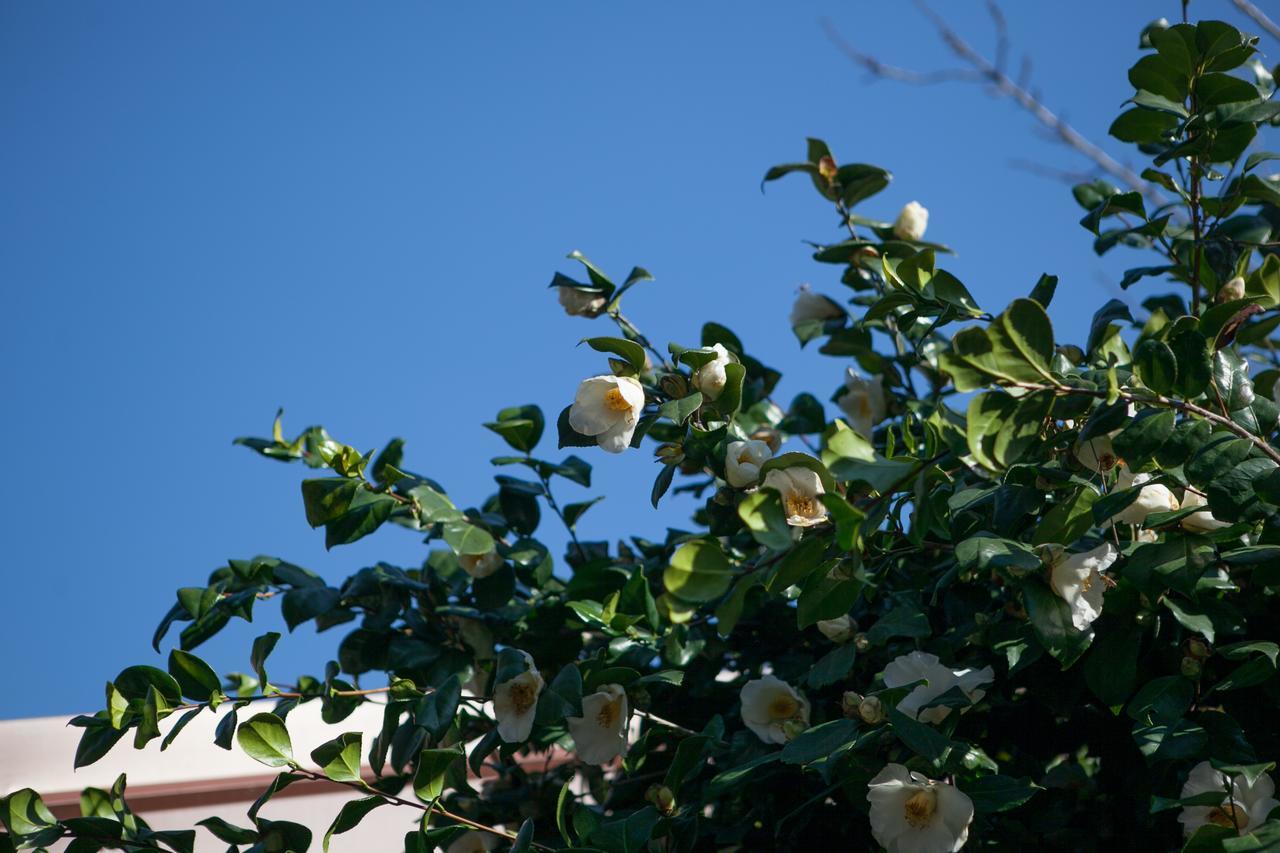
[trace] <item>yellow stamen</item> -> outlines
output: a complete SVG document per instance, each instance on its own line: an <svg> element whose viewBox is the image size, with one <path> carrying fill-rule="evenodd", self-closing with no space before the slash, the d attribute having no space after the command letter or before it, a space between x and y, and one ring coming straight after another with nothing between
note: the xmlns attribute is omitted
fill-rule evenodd
<svg viewBox="0 0 1280 853"><path fill-rule="evenodd" d="M788 516L795 516L810 517L816 514L817 506L815 499L810 497L794 494L786 496L786 507Z"/></svg>
<svg viewBox="0 0 1280 853"><path fill-rule="evenodd" d="M780 693L772 699L768 709L771 719L776 720L786 720L791 719L796 716L800 708L798 701L789 695Z"/></svg>
<svg viewBox="0 0 1280 853"><path fill-rule="evenodd" d="M1215 825L1238 830L1248 823L1248 817L1243 808L1232 803L1225 803L1210 810L1207 819L1208 823Z"/></svg>
<svg viewBox="0 0 1280 853"><path fill-rule="evenodd" d="M621 701L622 697L619 697L609 702L602 707L597 716L597 721L600 727L607 729L613 728L617 722L621 714Z"/></svg>
<svg viewBox="0 0 1280 853"><path fill-rule="evenodd" d="M749 452L743 451L739 456L737 460L739 464L746 464L752 462L751 456Z"/></svg>
<svg viewBox="0 0 1280 853"><path fill-rule="evenodd" d="M912 795L904 804L904 818L910 826L918 829L928 825L936 809L936 793L931 789L921 789Z"/></svg>
<svg viewBox="0 0 1280 853"><path fill-rule="evenodd" d="M536 700L532 685L522 682L512 683L510 690L510 699L514 710L516 714L522 714L532 708Z"/></svg>
<svg viewBox="0 0 1280 853"><path fill-rule="evenodd" d="M1081 593L1087 593L1093 585L1093 574L1091 573L1083 578L1081 582Z"/></svg>
<svg viewBox="0 0 1280 853"><path fill-rule="evenodd" d="M604 401L607 407L612 410L621 412L630 410L631 406L619 388L614 387L605 393L604 397Z"/></svg>

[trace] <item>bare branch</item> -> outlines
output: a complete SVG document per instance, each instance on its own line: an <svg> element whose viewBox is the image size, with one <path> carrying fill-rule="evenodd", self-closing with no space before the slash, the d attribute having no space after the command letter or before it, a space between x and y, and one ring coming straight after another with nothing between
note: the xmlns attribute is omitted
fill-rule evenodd
<svg viewBox="0 0 1280 853"><path fill-rule="evenodd" d="M1052 138L1091 160L1105 173L1156 202L1163 202L1164 198L1155 187L1086 138L1067 122L1045 106L1038 93L1028 89L1029 61L1024 58L1017 82L1004 71L1008 48L1006 19L995 0L987 0L987 7L995 26L997 38L996 59L994 63L976 50L923 0L915 0L916 5L929 20L944 43L968 68L931 72L918 72L890 65L860 51L840 35L832 23L824 18L822 25L829 38L849 59L876 77L916 84L928 84L953 81L982 82L991 85L993 96L1010 98L1051 132Z"/></svg>
<svg viewBox="0 0 1280 853"><path fill-rule="evenodd" d="M1280 26L1249 0L1232 0L1233 5L1241 12L1247 16L1274 38L1280 39Z"/></svg>

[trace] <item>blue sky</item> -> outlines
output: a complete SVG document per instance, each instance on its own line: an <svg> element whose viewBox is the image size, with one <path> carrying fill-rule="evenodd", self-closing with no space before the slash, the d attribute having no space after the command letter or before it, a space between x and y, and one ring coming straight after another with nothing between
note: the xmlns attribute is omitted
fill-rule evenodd
<svg viewBox="0 0 1280 853"><path fill-rule="evenodd" d="M1052 313L1060 341L1082 337L1091 308L1111 296L1126 258L1095 259L1066 186L1010 165L1015 158L1072 170L1088 164L1044 138L1026 115L967 86L920 88L867 80L824 38L818 19L827 15L850 39L890 61L933 69L952 62L909 4L854 2L651 4L48 3L13 2L0 5L0 282L0 382L6 403L0 429L6 459L3 642L7 677L0 717L75 713L101 707L101 685L128 663L158 663L148 638L179 586L198 584L226 558L275 553L337 580L378 559L414 566L424 554L419 539L397 528L329 554L305 522L297 485L305 471L266 461L230 444L234 435L265 434L279 405L290 433L316 421L359 448L405 437L409 465L440 480L462 504L484 499L502 442L479 425L503 406L535 401L553 417L603 359L575 342L605 326L563 316L545 285L575 247L618 276L640 263L658 278L629 295L627 312L655 341L693 344L704 319L731 325L755 355L785 371L780 399L808 389L827 397L844 365L796 346L784 319L800 281L838 296L837 268L814 265L802 239L835 240L834 218L800 178L758 188L766 167L802 156L806 134L826 137L840 160L872 162L895 172L894 184L862 212L889 218L911 198L931 208L929 235L960 250L947 265L994 311L1049 271L1063 277ZM1065 16L1062 4L1007 3L1015 45L1034 51L1035 78L1048 101L1098 141L1130 90L1125 79L1141 26L1179 3L1079 0ZM653 462L648 450L616 458L594 451L595 489L567 488L565 499L607 495L583 520L583 536L654 535L685 520L688 504L647 505ZM317 637L306 627L277 647L272 670L280 679L321 670L344 630ZM247 669L251 638L281 625L268 602L253 627L240 623L200 651L222 672ZM992 32L979 2L956 0L952 16L977 45L989 50ZM1195 2L1194 13L1232 19L1228 2Z"/></svg>

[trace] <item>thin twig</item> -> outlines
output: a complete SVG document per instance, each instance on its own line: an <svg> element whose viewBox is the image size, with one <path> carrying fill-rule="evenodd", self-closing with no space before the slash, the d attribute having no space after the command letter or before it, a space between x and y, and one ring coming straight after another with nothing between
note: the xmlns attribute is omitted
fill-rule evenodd
<svg viewBox="0 0 1280 853"><path fill-rule="evenodd" d="M1092 161L1098 168L1156 202L1165 200L1158 190L1131 169L1113 158L1045 105L1035 92L1026 87L1029 65L1025 59L1016 81L1006 73L1008 38L1004 17L994 0L988 0L987 6L997 33L996 61L992 61L973 48L937 13L922 0L916 0L916 5L929 19L948 48L969 67L922 73L890 65L859 50L841 35L829 19L820 22L832 43L853 62L877 77L915 84L930 84L954 81L989 83L997 96L1010 98L1049 130L1054 138Z"/></svg>
<svg viewBox="0 0 1280 853"><path fill-rule="evenodd" d="M1280 26L1270 18L1260 9L1248 0L1232 0L1233 5L1242 13L1247 16L1274 38L1280 39Z"/></svg>
<svg viewBox="0 0 1280 853"><path fill-rule="evenodd" d="M1115 392L1119 398L1130 402L1150 404L1197 416L1223 427L1239 437L1248 441L1274 462L1280 465L1280 452L1264 439L1251 433L1247 429L1228 418L1190 402L1170 398L1157 394L1137 394L1122 390ZM1049 391L1060 396L1079 395L1105 399L1109 396L1108 390L1079 388L1070 386L1033 383L1012 383L1017 387L1035 391Z"/></svg>

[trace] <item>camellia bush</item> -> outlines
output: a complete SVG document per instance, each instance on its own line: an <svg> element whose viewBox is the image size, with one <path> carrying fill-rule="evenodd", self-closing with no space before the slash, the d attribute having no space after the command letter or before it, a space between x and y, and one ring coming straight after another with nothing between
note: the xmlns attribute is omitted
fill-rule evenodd
<svg viewBox="0 0 1280 853"><path fill-rule="evenodd" d="M575 252L576 271L551 280L563 309L603 327L584 341L600 355L597 374L565 385L567 406L554 415L516 404L486 424L511 450L494 460L496 488L479 506L461 506L398 441L364 454L317 428L238 441L263 456L311 468L300 486L307 520L333 548L381 531L424 538L420 566L373 565L338 583L276 557L231 561L198 586L183 588L154 635L167 666L132 665L109 682L104 709L72 721L83 730L76 766L92 764L113 749L166 747L199 715L222 709L216 741L280 771L239 825L214 817L199 824L234 850L277 851L323 846L378 807L405 811L406 851L508 849L630 851L885 849L897 853L990 849L1234 851L1280 849L1280 808L1273 779L1280 752L1280 509L1276 329L1280 321L1280 187L1257 140L1280 112L1254 39L1221 22L1148 26L1129 79L1135 91L1110 131L1148 161L1141 192L1094 181L1073 189L1095 252L1136 251L1122 284L1143 300L1140 318L1118 299L1099 307L1084 341L1059 340L1050 321L1058 280L1046 274L1003 309L989 309L952 273L918 202L883 222L874 198L891 180L881 167L844 162L814 138L803 161L769 168L764 180L806 179L840 226L813 254L831 285L799 292L790 321L798 341L833 359L830 385L782 405L771 396L780 375L726 326L708 321L699 340L659 347L621 314L622 300L651 277L639 267L619 282ZM593 467L619 453L653 452L659 463L650 498L686 492L698 502L688 526L658 539L585 540L578 525L593 502L562 503L564 483L590 487ZM0 851L42 846L72 837L72 849L191 850L195 829L154 829L128 810L124 778L110 791L86 791L84 817L57 821L30 789L3 801ZM286 681L268 670L276 632L252 640L250 673L221 678L194 650L259 607L279 607L290 630L309 622L341 639L323 670ZM276 792L304 778L351 790L324 837L258 812ZM375 738L348 732L304 756L290 745L290 710L311 701L335 724L364 702L379 703L383 724Z"/></svg>

